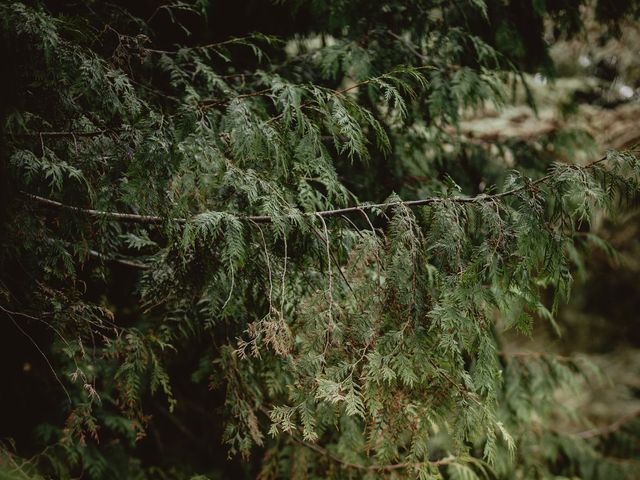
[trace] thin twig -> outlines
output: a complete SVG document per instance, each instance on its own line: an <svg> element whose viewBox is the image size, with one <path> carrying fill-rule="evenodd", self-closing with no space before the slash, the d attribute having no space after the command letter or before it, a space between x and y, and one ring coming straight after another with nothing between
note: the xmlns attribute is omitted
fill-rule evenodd
<svg viewBox="0 0 640 480"><path fill-rule="evenodd" d="M558 355L551 353L536 351L516 351L512 352L508 351L501 351L496 353L497 355L507 359L514 358L545 358L549 357L560 362L569 362L577 360L567 356Z"/></svg>
<svg viewBox="0 0 640 480"><path fill-rule="evenodd" d="M93 137L108 134L114 134L126 132L128 130L122 129L100 129L102 130L85 131L87 132L77 131L47 131L23 133L18 133L10 134L10 136L19 137Z"/></svg>
<svg viewBox="0 0 640 480"><path fill-rule="evenodd" d="M280 318L284 317L285 288L286 286L286 277L288 257L288 247L286 235L283 235L284 251L283 269L282 273L281 284L281 291L280 314Z"/></svg>
<svg viewBox="0 0 640 480"><path fill-rule="evenodd" d="M333 283L332 264L332 260L330 246L330 239L326 223L322 216L318 215L318 216L322 223L325 236L326 253L327 257L328 279L329 312L329 316L331 327L333 323Z"/></svg>
<svg viewBox="0 0 640 480"><path fill-rule="evenodd" d="M365 86L385 76L386 75L382 75L377 77L367 79L360 82L355 83L351 86L336 90L331 90L330 93L333 97L345 96L343 95L362 86ZM279 120L286 115L284 111L264 121L266 125L270 124ZM303 109L309 107L314 103L312 99L309 99L299 105L299 109ZM424 67L418 67L417 70L419 70Z"/></svg>
<svg viewBox="0 0 640 480"><path fill-rule="evenodd" d="M37 343L19 324L15 319L12 312L0 306L0 310L4 311L18 330L31 342L43 358L47 364L57 382L61 387L65 394L70 405L72 402L68 391L60 379L47 356L46 355Z"/></svg>
<svg viewBox="0 0 640 480"><path fill-rule="evenodd" d="M618 431L623 428L625 424L634 419L640 416L640 409L630 413L619 418L612 423L603 427L590 429L585 431L579 432L574 435L586 439L607 435Z"/></svg>
<svg viewBox="0 0 640 480"><path fill-rule="evenodd" d="M167 50L148 48L144 48L145 51L155 53L169 55L174 55L184 51L201 50L215 48L223 46L240 42L244 39L235 37L228 40L203 45L199 45L191 47L185 47L175 50Z"/></svg>
<svg viewBox="0 0 640 480"><path fill-rule="evenodd" d="M0 309L4 311L5 313L9 314L23 317L27 319L32 320L38 321L42 323L46 326L53 330L56 334L65 344L68 348L70 346L68 342L58 329L57 329L52 325L41 318L30 315L23 312L12 311L0 305Z"/></svg>
<svg viewBox="0 0 640 480"><path fill-rule="evenodd" d="M234 291L235 283L235 278L234 269L232 268L230 269L231 273L231 284L228 297L222 306L219 312L223 312L230 301L232 297Z"/></svg>
<svg viewBox="0 0 640 480"><path fill-rule="evenodd" d="M89 249L87 252L89 256L103 261L115 263L128 267L139 269L147 269L149 266L146 264L130 260L111 257L103 253L99 252L95 250Z"/></svg>
<svg viewBox="0 0 640 480"><path fill-rule="evenodd" d="M429 358L429 362L436 371L436 372L446 379L453 387L457 389L460 394L464 397L470 399L480 407L485 407L482 403L477 397L474 392L471 392L461 385L458 384L449 374L445 369L439 368L433 360Z"/></svg>
<svg viewBox="0 0 640 480"><path fill-rule="evenodd" d="M346 285L355 298L355 293L348 280L344 273L340 267L340 264L334 254L331 251L330 255L333 262ZM325 240L320 233L320 231L312 224L312 228L315 234L323 241ZM360 233L357 229L354 225L359 234ZM348 218L343 216L344 218Z"/></svg>
<svg viewBox="0 0 640 480"><path fill-rule="evenodd" d="M272 272L268 250L265 237L262 229L259 224L254 223L258 229L260 233L264 249L266 264L268 270L269 286L269 292L268 296L269 306L269 314L272 314L274 310L272 301L273 297L273 289Z"/></svg>
<svg viewBox="0 0 640 480"><path fill-rule="evenodd" d="M428 57L417 50L416 46L414 45L403 37L390 30L386 31L389 35L403 43L408 50L415 55L421 60L428 63Z"/></svg>
<svg viewBox="0 0 640 480"><path fill-rule="evenodd" d="M266 88L261 90L245 94L241 94L235 97L228 99L221 100L213 99L204 99L199 102L200 106L204 108L214 108L214 107L226 105L234 101L240 100L253 97L258 97L267 95L272 91L271 88Z"/></svg>
<svg viewBox="0 0 640 480"><path fill-rule="evenodd" d="M122 259L115 257L110 256L101 252L92 249L88 249L87 253L89 256L105 262L111 262L120 264L124 266L140 269L144 269L149 268L147 264L126 259ZM57 240L60 242L67 248L72 248L72 243L64 240ZM53 239L47 239L47 243L53 244L57 241Z"/></svg>

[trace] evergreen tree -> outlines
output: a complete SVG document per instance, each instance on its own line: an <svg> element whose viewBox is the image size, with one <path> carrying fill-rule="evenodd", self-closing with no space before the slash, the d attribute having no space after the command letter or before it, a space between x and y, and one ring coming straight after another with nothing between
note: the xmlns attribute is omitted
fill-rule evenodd
<svg viewBox="0 0 640 480"><path fill-rule="evenodd" d="M189 450L225 443L225 456L252 460L236 468L249 478L418 478L422 479L531 478L632 478L640 472L632 459L639 439L630 432L614 452L588 430L575 434L557 430L557 388L579 388L592 369L583 359L505 352L501 343L506 330L530 335L535 321L555 323L558 306L569 297L574 263L587 242L606 247L588 228L599 211L614 215L638 200L640 165L633 152L584 153L584 133L566 132L543 143L479 140L460 134L460 122L468 112L503 106L524 93L532 103L525 72L554 73L545 39L576 34L582 25L583 1L298 1L272 5L251 2L225 7L203 3L4 2L0 7L5 77L2 129L2 211L0 293L4 338L22 338L46 366L37 389L24 392L24 406L34 410L39 449L6 444L0 455L0 478L184 478L221 471ZM610 25L637 12L636 2L599 2L595 7L599 20ZM171 439L169 424L185 438Z"/></svg>

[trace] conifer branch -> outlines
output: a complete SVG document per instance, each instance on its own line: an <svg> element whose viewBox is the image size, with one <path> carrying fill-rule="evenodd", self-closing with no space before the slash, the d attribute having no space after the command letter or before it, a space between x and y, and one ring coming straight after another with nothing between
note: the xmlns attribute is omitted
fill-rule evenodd
<svg viewBox="0 0 640 480"><path fill-rule="evenodd" d="M360 213L364 210L383 209L401 206L413 207L450 202L455 203L468 204L491 201L511 196L526 190L529 190L549 180L554 176L552 172L524 185L502 192L491 194L481 194L474 196L444 197L432 197L413 200L363 204L355 206L314 212L303 212L302 216L311 217L315 216L323 218L341 216L347 214ZM186 223L190 220L184 217L163 217L155 215L145 215L99 210L68 205L61 202L27 192L20 192L26 197L45 206L67 210L93 217L122 222L144 224L162 224L167 222ZM246 216L234 214L237 219L257 223L271 223L275 218L267 215ZM592 168L605 161L609 157L605 156L583 167L569 165L568 168L587 170ZM286 218L291 218L293 215L282 215Z"/></svg>

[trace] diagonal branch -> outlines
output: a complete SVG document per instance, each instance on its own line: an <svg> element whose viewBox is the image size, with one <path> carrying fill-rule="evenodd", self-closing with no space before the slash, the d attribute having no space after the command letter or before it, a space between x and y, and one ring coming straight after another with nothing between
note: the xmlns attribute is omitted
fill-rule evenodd
<svg viewBox="0 0 640 480"><path fill-rule="evenodd" d="M79 207L64 204L60 202L47 198L25 192L21 192L24 196L41 204L50 207L71 211L93 217L132 223L149 224L159 224L164 222L169 219L158 216L133 214L107 211L98 210ZM173 221L180 223L186 222L185 218L174 218Z"/></svg>
<svg viewBox="0 0 640 480"><path fill-rule="evenodd" d="M576 433L577 436L586 439L592 438L600 436L605 436L618 431L621 429L629 422L640 416L640 410L637 410L630 413L619 418L612 423L608 425L599 428L595 428L588 430Z"/></svg>

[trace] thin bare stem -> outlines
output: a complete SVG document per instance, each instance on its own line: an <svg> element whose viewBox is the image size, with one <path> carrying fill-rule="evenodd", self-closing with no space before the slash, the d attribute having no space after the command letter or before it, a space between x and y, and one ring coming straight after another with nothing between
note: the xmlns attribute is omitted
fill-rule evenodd
<svg viewBox="0 0 640 480"><path fill-rule="evenodd" d="M318 215L318 216L322 223L325 237L325 241L327 260L328 276L328 280L329 314L330 323L333 324L333 281L332 264L332 260L330 248L330 239L326 223L322 216Z"/></svg>
<svg viewBox="0 0 640 480"><path fill-rule="evenodd" d="M273 307L273 287L272 272L268 250L265 237L262 229L259 224L255 224L258 229L260 233L263 245L266 263L267 269L268 269L269 287L268 302L269 300L269 314L272 314L274 310Z"/></svg>
<svg viewBox="0 0 640 480"><path fill-rule="evenodd" d="M280 315L281 319L284 315L284 308L285 294L286 278L288 255L288 249L286 235L283 236L284 248L284 259L282 275L281 284L281 296Z"/></svg>
<svg viewBox="0 0 640 480"><path fill-rule="evenodd" d="M68 400L69 404L71 404L71 399L68 391L60 379L55 370L49 359L31 335L24 330L15 319L13 313L4 307L0 306L0 310L2 310L11 320L14 325L34 346L43 358L48 366L57 382L61 387L65 394Z"/></svg>

